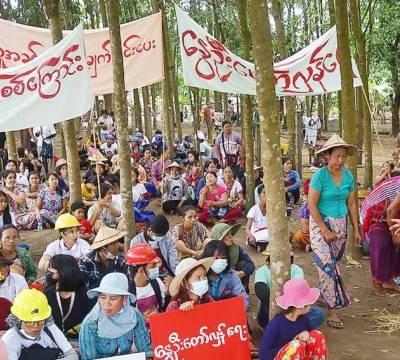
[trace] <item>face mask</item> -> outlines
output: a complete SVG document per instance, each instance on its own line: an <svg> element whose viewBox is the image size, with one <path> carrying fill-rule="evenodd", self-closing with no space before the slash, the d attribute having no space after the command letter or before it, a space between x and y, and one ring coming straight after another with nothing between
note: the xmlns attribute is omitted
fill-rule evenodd
<svg viewBox="0 0 400 360"><path fill-rule="evenodd" d="M56 284L57 282L57 280L53 279L53 275L54 273L49 270L48 269L45 273L46 282L49 287L50 287Z"/></svg>
<svg viewBox="0 0 400 360"><path fill-rule="evenodd" d="M104 256L108 259L113 260L118 256L116 255L111 254L113 253L107 252L105 255L103 251Z"/></svg>
<svg viewBox="0 0 400 360"><path fill-rule="evenodd" d="M216 259L212 265L211 268L216 274L220 274L226 268L228 264L227 259Z"/></svg>
<svg viewBox="0 0 400 360"><path fill-rule="evenodd" d="M7 182L5 182L6 188L12 188L15 186Z"/></svg>
<svg viewBox="0 0 400 360"><path fill-rule="evenodd" d="M157 242L162 240L164 237L165 236L157 236L153 234L151 237L152 240Z"/></svg>
<svg viewBox="0 0 400 360"><path fill-rule="evenodd" d="M159 267L155 267L157 268L153 268L149 270L149 272L148 279L150 280L154 280L158 278L159 276Z"/></svg>
<svg viewBox="0 0 400 360"><path fill-rule="evenodd" d="M171 178L175 180L179 179L180 177L180 175L176 175L176 176L171 175Z"/></svg>
<svg viewBox="0 0 400 360"><path fill-rule="evenodd" d="M26 332L26 331L21 328L20 331L25 337L31 340L34 340L38 338L40 334L36 337L33 337Z"/></svg>
<svg viewBox="0 0 400 360"><path fill-rule="evenodd" d="M0 275L0 281L4 281L6 278L1 272Z"/></svg>
<svg viewBox="0 0 400 360"><path fill-rule="evenodd" d="M287 169L284 169L284 172L288 173L292 170Z"/></svg>
<svg viewBox="0 0 400 360"><path fill-rule="evenodd" d="M209 289L208 281L206 280L200 280L202 281L193 282L192 285L192 289L190 289L191 292L200 297L202 297Z"/></svg>

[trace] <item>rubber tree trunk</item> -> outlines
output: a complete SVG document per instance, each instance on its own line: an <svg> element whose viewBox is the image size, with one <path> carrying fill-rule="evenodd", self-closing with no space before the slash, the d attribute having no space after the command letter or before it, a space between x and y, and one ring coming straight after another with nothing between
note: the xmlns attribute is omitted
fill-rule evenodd
<svg viewBox="0 0 400 360"><path fill-rule="evenodd" d="M143 105L144 109L144 128L145 134L147 137L151 137L152 133L152 121L151 116L150 101L149 90L148 86L146 86L142 88Z"/></svg>
<svg viewBox="0 0 400 360"><path fill-rule="evenodd" d="M246 146L245 157L246 185L246 210L248 211L254 203L254 187L255 183L254 174L254 147L255 143L253 135L252 106L252 99L250 95L243 95L243 125L245 128L245 135L244 137ZM247 21L247 0L235 0L239 18L241 43L242 44L243 59L250 61L250 54L251 36L249 27Z"/></svg>
<svg viewBox="0 0 400 360"><path fill-rule="evenodd" d="M341 81L341 99L343 126L344 140L350 144L356 144L356 127L355 104L355 98L353 84L353 75L351 59L349 33L349 28L347 6L347 0L336 0L336 20L337 28L338 48L340 61ZM347 254L352 256L355 258L360 257L360 251L356 246L353 237L352 227L349 225L348 242L347 240L346 250ZM353 173L355 184L355 188L357 188L357 156L348 157L347 163L349 170Z"/></svg>
<svg viewBox="0 0 400 360"><path fill-rule="evenodd" d="M276 297L282 295L283 285L290 277L290 252L288 238L288 224L286 216L286 206L284 192L284 185L281 167L280 130L278 121L274 78L271 34L267 3L263 0L248 0L255 64L258 105L260 120L262 151L262 164L264 168L264 183L266 191L266 203L270 233L271 267L271 285L270 318L274 317L280 310L275 301Z"/></svg>
<svg viewBox="0 0 400 360"><path fill-rule="evenodd" d="M68 167L69 179L70 203L82 201L80 168L79 161L74 124L74 120L69 120L62 123L62 126L65 144L66 155ZM43 4L49 21L50 30L54 45L63 39L61 18L59 8L60 3L59 0L43 0Z"/></svg>
<svg viewBox="0 0 400 360"><path fill-rule="evenodd" d="M133 128L133 133L137 132L136 131L136 128L142 128L142 112L140 98L138 89L134 89L133 91L134 103L133 113L134 117Z"/></svg>
<svg viewBox="0 0 400 360"><path fill-rule="evenodd" d="M14 160L18 160L17 153L17 149L16 145L15 134L13 131L10 131L6 133L7 147L8 154L8 158Z"/></svg>
<svg viewBox="0 0 400 360"><path fill-rule="evenodd" d="M102 20L103 28L108 26L108 19L105 4L105 0L99 0L99 5L101 18ZM104 108L109 111L113 110L113 105L112 94L105 94L103 95L104 99ZM100 114L97 115L100 116Z"/></svg>
<svg viewBox="0 0 400 360"><path fill-rule="evenodd" d="M120 168L120 186L122 201L122 210L128 234L125 238L125 251L129 250L130 241L135 234L135 220L133 208L132 184L131 179L131 164L129 152L129 140L128 121L127 104L125 88L123 60L121 44L121 39L119 19L119 0L106 0L106 6L109 23L109 32L111 48L114 84L116 125L118 135Z"/></svg>
<svg viewBox="0 0 400 360"><path fill-rule="evenodd" d="M288 138L288 155L291 159L296 168L296 159L295 155L296 151L296 124L295 101L295 97L285 97L286 107L286 118ZM278 0L271 0L271 12L274 19L278 44L278 47L280 55L280 60L288 59L288 54L286 36L285 28L284 28L282 20L282 13L281 2Z"/></svg>
<svg viewBox="0 0 400 360"><path fill-rule="evenodd" d="M172 64L171 71L172 71L171 84L173 90L174 108L176 123L177 134L178 138L182 139L182 125L180 117L180 107L179 96L177 79L175 66L176 65Z"/></svg>
<svg viewBox="0 0 400 360"><path fill-rule="evenodd" d="M366 43L366 35L361 27L361 16L359 2L356 0L349 0L350 6L353 31L356 37L358 53L358 67L361 77L365 94L361 91L363 118L363 123L361 127L363 130L364 156L365 167L364 170L364 187L368 188L372 186L373 174L372 147L372 128L371 117L369 109L369 100L368 77L367 66ZM365 95L367 96L367 100L365 99Z"/></svg>
<svg viewBox="0 0 400 360"><path fill-rule="evenodd" d="M151 103L152 121L152 127L153 129L157 129L157 125L156 110L156 91L155 84L153 84L150 89L151 93ZM152 135L153 134L149 134L148 137Z"/></svg>
<svg viewBox="0 0 400 360"><path fill-rule="evenodd" d="M157 13L161 9L163 14L162 23L163 42L164 62L164 80L162 84L163 96L163 132L167 132L163 135L167 137L168 148L171 149L173 148L173 128L174 124L173 109L173 91L171 85L171 73L172 59L170 51L170 43L169 38L168 23L165 10L163 4L159 4L157 0L152 0L153 13Z"/></svg>

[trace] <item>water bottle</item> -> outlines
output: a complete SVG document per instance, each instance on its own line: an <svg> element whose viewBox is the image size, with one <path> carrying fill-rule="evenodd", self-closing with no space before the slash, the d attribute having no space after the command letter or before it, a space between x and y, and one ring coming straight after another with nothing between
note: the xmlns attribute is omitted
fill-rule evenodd
<svg viewBox="0 0 400 360"><path fill-rule="evenodd" d="M38 223L37 227L37 231L42 231L43 229L43 224L42 220L39 220Z"/></svg>

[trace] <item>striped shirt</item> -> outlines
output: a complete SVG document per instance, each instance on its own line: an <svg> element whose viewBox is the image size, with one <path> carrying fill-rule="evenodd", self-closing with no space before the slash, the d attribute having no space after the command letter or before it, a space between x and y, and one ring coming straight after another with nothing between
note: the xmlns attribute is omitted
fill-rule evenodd
<svg viewBox="0 0 400 360"><path fill-rule="evenodd" d="M400 175L387 180L378 185L366 198L362 204L361 209L361 216L364 222L368 214L370 209L374 207L379 207L382 214L381 221L386 221L386 210L393 201L395 197L400 195Z"/></svg>

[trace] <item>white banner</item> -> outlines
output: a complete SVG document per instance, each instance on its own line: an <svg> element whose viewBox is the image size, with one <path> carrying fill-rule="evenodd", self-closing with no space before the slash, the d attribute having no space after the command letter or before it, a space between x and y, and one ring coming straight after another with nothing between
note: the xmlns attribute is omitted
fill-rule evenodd
<svg viewBox="0 0 400 360"><path fill-rule="evenodd" d="M185 85L228 93L256 95L256 85L254 64L244 60L235 55L187 15L179 6L175 5L178 24L183 71ZM280 62L274 64L276 91L276 96L303 95L317 95L341 90L341 83L336 30L335 26L318 39L299 52ZM353 83L355 87L362 85L358 70L353 59Z"/></svg>
<svg viewBox="0 0 400 360"><path fill-rule="evenodd" d="M10 131L48 124L53 124L80 116L92 108L93 96L90 84L90 77L84 52L82 24L60 42L46 51L41 55L26 63L15 67L0 70L0 131Z"/></svg>
<svg viewBox="0 0 400 360"><path fill-rule="evenodd" d="M162 80L164 76L162 36L162 17L161 12L126 24L121 25L121 42L124 61L125 81L126 91L149 85ZM39 55L52 46L52 40L50 30L22 25L0 19L0 34L7 34L7 36L0 36L0 68L15 66L29 61ZM108 28L92 30L84 30L85 38L86 56L90 71L93 94L100 95L114 92L111 51ZM71 31L64 31L64 37Z"/></svg>

